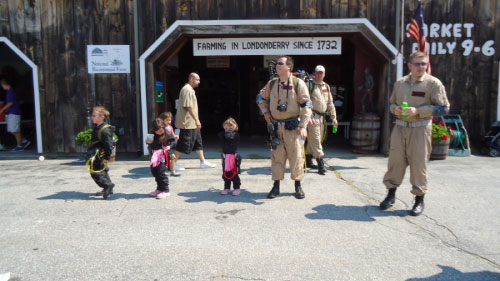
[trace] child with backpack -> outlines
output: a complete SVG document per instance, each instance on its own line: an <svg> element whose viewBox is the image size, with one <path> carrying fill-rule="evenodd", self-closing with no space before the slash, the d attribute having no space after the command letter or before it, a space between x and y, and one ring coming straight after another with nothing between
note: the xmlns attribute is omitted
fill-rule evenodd
<svg viewBox="0 0 500 281"><path fill-rule="evenodd" d="M103 188L102 192L97 192L95 196L102 196L105 200L113 193L113 189L115 185L111 180L108 173L109 169L108 166L108 162L115 144L113 137L114 131L114 127L105 122L109 117L110 113L104 106L95 106L93 109L92 120L95 125L91 138L91 146L87 152L90 157L86 164L91 176L99 187Z"/></svg>
<svg viewBox="0 0 500 281"><path fill-rule="evenodd" d="M151 152L151 156L150 165L152 174L155 178L157 185L156 190L148 194L159 199L163 199L170 196L169 189L169 181L167 173L167 167L169 164L169 157L168 151L172 148L167 144L168 140L168 137L166 133L164 122L161 118L156 118L152 123L151 130L154 135L152 143L150 145Z"/></svg>

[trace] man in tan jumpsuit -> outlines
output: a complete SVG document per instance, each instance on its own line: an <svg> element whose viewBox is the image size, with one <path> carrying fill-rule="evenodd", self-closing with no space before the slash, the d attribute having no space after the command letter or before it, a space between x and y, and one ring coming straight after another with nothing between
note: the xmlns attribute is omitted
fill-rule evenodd
<svg viewBox="0 0 500 281"><path fill-rule="evenodd" d="M308 140L306 148L306 164L308 167L312 167L312 160L313 156L317 160L318 168L318 173L325 176L326 170L323 159L324 154L322 146L322 140L323 142L326 126L326 115L329 114L333 124L336 128L338 124L336 117L336 113L329 85L323 81L326 73L325 69L321 64L315 67L315 78L310 89L310 93L313 109L311 120L307 127Z"/></svg>
<svg viewBox="0 0 500 281"><path fill-rule="evenodd" d="M286 168L286 162L288 158L291 173L291 177L295 182L295 197L302 200L305 196L300 183L304 176L304 166L303 147L298 138L305 140L307 136L307 132L306 128L311 116L311 105L309 93L306 84L301 80L293 76L291 72L293 67L293 59L288 56L280 56L277 61L276 68L279 78L269 81L266 85L265 89L258 96L257 103L263 114L268 125L273 124L279 139L279 144L272 150L271 159L272 178L274 181L273 187L267 197L272 199L279 195L279 188L280 180L284 180L284 175Z"/></svg>
<svg viewBox="0 0 500 281"><path fill-rule="evenodd" d="M410 214L414 216L420 215L424 209L424 196L427 191L427 162L430 157L431 150L432 126L432 116L438 117L447 113L449 109L449 104L444 87L440 80L424 72L429 61L424 52L416 52L411 54L408 66L412 73L396 81L390 100L390 110L396 117L396 122L391 135L390 150L388 164L388 170L382 181L388 189L388 194L379 207L384 210L392 206L395 201L395 192L402 182L407 166L410 165L410 182L412 186L411 193L415 195L415 203ZM408 102L408 107L402 109L401 105L404 102Z"/></svg>

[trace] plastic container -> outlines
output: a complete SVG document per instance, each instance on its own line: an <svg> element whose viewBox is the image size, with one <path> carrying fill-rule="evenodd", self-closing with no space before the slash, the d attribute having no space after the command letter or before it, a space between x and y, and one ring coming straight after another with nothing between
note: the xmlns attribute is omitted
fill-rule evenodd
<svg viewBox="0 0 500 281"><path fill-rule="evenodd" d="M403 102L401 105L402 110L403 109L408 107L408 103L407 102ZM409 116L405 114L401 114L402 119L403 118L407 118Z"/></svg>

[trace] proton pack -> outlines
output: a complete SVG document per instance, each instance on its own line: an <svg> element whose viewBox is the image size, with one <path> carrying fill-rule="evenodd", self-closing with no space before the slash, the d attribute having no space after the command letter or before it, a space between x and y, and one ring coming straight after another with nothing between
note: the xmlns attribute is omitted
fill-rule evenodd
<svg viewBox="0 0 500 281"><path fill-rule="evenodd" d="M110 162L114 162L113 152L116 148L116 144L117 142L114 131L115 131L115 127L110 125L111 124L106 124L99 128L99 129L97 133L97 140L91 143L91 145L87 150L86 154L86 158L87 162L91 161L90 165L91 165L96 161L101 161L104 159L105 153L104 149L100 146L96 145L102 141L102 133L105 129L110 128L113 140L111 149Z"/></svg>

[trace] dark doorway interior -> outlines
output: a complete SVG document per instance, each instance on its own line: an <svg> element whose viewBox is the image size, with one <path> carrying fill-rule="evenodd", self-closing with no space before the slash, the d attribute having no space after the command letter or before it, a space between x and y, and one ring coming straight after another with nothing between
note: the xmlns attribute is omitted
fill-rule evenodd
<svg viewBox="0 0 500 281"><path fill-rule="evenodd" d="M192 52L192 42L191 40L180 49L177 59L178 67L166 67L160 71L167 88L167 104L158 106L163 110L170 110L175 113L175 101L190 72L200 73L201 83L197 91L200 119L203 124L203 135L212 135L223 129L221 123L229 116L233 117L239 122L241 134L266 135L266 130L263 119L260 115L255 102L256 95L269 79L269 69L264 63L264 56L239 56L223 57L222 62L217 64L210 63L208 57L193 57ZM295 63L294 70L304 70L311 74L317 64L325 65L326 71L326 82L336 89L340 89L343 103L337 110L343 120L350 121L353 115L354 95L355 45L348 39L343 39L342 55L293 56Z"/></svg>
<svg viewBox="0 0 500 281"><path fill-rule="evenodd" d="M0 43L0 79L5 78L11 82L12 86L19 98L20 102L22 120L21 123L21 128L23 137L33 142L29 148L33 149L36 148L36 137L35 116L32 69L13 51L4 43ZM16 144L14 136L8 133L7 134L6 125L3 118L0 118L0 142L7 146L13 146ZM0 88L0 103L5 103L6 95L4 90Z"/></svg>

